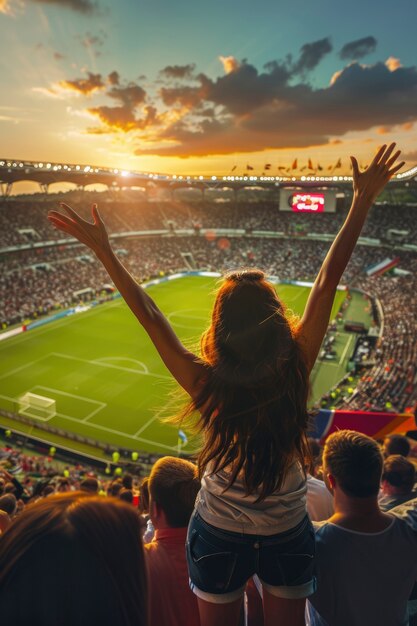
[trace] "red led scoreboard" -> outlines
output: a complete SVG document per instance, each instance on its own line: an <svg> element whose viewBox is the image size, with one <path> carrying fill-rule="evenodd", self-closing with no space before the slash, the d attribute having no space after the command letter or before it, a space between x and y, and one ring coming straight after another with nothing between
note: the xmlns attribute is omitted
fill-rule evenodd
<svg viewBox="0 0 417 626"><path fill-rule="evenodd" d="M280 190L280 210L289 211L300 214L303 213L311 214L327 212L335 212L336 208L336 193L334 189L295 189L284 188Z"/></svg>

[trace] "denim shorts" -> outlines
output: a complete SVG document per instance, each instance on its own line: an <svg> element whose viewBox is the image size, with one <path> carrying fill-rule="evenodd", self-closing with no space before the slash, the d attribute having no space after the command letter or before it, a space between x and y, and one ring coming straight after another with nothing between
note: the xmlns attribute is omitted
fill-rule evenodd
<svg viewBox="0 0 417 626"><path fill-rule="evenodd" d="M283 533L268 536L236 533L219 529L205 522L198 513L194 512L189 524L186 548L191 590L199 597L209 602L218 603L226 603L235 601L243 595L246 583L252 576L257 575L264 589L273 595L287 599L298 599L307 597L314 593L316 587L314 573L315 533L308 515L295 527Z"/></svg>

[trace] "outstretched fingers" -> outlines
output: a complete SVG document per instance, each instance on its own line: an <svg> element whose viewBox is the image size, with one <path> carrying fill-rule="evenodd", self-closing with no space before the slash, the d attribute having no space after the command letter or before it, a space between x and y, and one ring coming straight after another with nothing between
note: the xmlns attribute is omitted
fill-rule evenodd
<svg viewBox="0 0 417 626"><path fill-rule="evenodd" d="M380 148L376 154L369 167L371 167L377 164L386 150L387 146L385 143L384 145L380 147Z"/></svg>
<svg viewBox="0 0 417 626"><path fill-rule="evenodd" d="M350 157L350 158L352 166L353 175L355 179L359 176L360 173L357 159L353 156Z"/></svg>
<svg viewBox="0 0 417 626"><path fill-rule="evenodd" d="M63 209L64 208L73 220L75 222L79 224L80 224L86 221L74 210L68 205L62 202L61 201L60 205Z"/></svg>
<svg viewBox="0 0 417 626"><path fill-rule="evenodd" d="M395 141L389 145L389 146L384 152L378 162L378 165L381 166L385 165L385 164L392 154L393 151L396 145Z"/></svg>
<svg viewBox="0 0 417 626"><path fill-rule="evenodd" d="M388 175L391 177L405 165L405 161L403 161L401 162L393 168L388 171Z"/></svg>
<svg viewBox="0 0 417 626"><path fill-rule="evenodd" d="M386 163L386 168L388 168L389 169L396 161L401 153L401 150L398 150Z"/></svg>
<svg viewBox="0 0 417 626"><path fill-rule="evenodd" d="M103 221L97 207L97 204L93 204L92 207L92 214L95 226L96 225L103 224Z"/></svg>

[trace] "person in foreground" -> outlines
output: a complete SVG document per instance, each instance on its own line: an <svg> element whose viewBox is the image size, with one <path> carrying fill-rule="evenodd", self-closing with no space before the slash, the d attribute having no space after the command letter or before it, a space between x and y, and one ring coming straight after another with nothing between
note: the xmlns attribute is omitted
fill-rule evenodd
<svg viewBox="0 0 417 626"><path fill-rule="evenodd" d="M135 281L113 252L104 224L94 204L92 209L94 224L83 219L71 208L62 203L66 214L51 210L48 216L53 225L87 245L104 265L117 288L150 337L168 369L190 397L189 404L174 423L191 423L198 413L197 429L204 435L198 463L202 484L188 531L187 554L191 587L197 596L202 626L235 625L238 621L246 582L256 573L262 582L265 624L304 624L305 599L314 591L314 532L306 512L306 481L305 460L308 452L306 438L309 377L327 328L337 286L350 258L372 203L389 180L404 165L396 162L400 153L392 144L380 149L368 169L360 172L356 158L352 157L354 193L353 202L345 222L328 252L310 294L302 320L292 319L263 273L258 270L238 270L227 275L217 293L210 326L201 338L201 356L196 356L183 346L165 317L151 298Z"/></svg>
<svg viewBox="0 0 417 626"><path fill-rule="evenodd" d="M197 468L192 462L172 457L164 457L154 464L149 478L150 516L156 533L152 541L145 545L145 556L148 567L150 594L150 626L199 626L200 622L196 597L189 588L187 566L184 547L187 533L187 527L193 510L196 497L200 487Z"/></svg>
<svg viewBox="0 0 417 626"><path fill-rule="evenodd" d="M140 519L133 507L116 500L90 496L83 491L53 495L29 505L5 532L0 539L0 623L9 626L123 626L148 626L148 607L146 571L142 544Z"/></svg>
<svg viewBox="0 0 417 626"><path fill-rule="evenodd" d="M378 505L378 496L383 467L383 459L379 446L373 439L353 431L342 430L333 434L326 441L323 457L323 470L325 481L334 498L335 514L327 521L315 524L317 556L316 560L317 590L309 599L308 612L311 626L404 626L408 625L407 612L407 602L417 578L417 532L405 520L381 511Z"/></svg>

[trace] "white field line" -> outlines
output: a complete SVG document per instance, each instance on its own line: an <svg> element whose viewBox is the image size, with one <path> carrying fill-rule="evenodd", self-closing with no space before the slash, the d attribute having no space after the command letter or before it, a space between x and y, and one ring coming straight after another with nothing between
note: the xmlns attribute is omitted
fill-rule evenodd
<svg viewBox="0 0 417 626"><path fill-rule="evenodd" d="M145 363L142 362L138 360L132 358L126 357L108 356L110 357L104 357L97 359L94 360L95 363L105 363L103 364L110 363L110 365L112 361L117 362L117 361L126 362L131 362L141 366L143 369L143 373L145 374L149 374L149 370ZM139 370L134 370L137 371Z"/></svg>
<svg viewBox="0 0 417 626"><path fill-rule="evenodd" d="M354 335L351 334L343 352L339 361L339 365L342 365L343 361L345 358L348 351Z"/></svg>
<svg viewBox="0 0 417 626"><path fill-rule="evenodd" d="M155 413L149 420L142 425L140 429L136 432L134 436L136 437L140 434L157 419L158 419L165 409L161 409Z"/></svg>
<svg viewBox="0 0 417 626"><path fill-rule="evenodd" d="M0 376L0 380L8 377L19 372L20 371L31 366L48 357L49 357L49 353L37 359L27 363L14 369L8 371Z"/></svg>
<svg viewBox="0 0 417 626"><path fill-rule="evenodd" d="M208 323L209 319L209 316L203 317L191 315L184 315L184 313L191 313L194 311L203 311L199 309L187 309L183 310L177 310L170 313L166 316L171 325L179 328L189 330L191 326L174 321L172 318L178 317L184 320L195 320L199 322L203 322Z"/></svg>
<svg viewBox="0 0 417 626"><path fill-rule="evenodd" d="M97 408L93 409L90 413L78 421L85 422L92 417L97 413L107 406L107 403L98 401L87 397L74 394L67 392L61 391L55 388L52 388L38 385L29 390L32 392L36 389L45 390L52 393L74 398L91 404L96 405Z"/></svg>
<svg viewBox="0 0 417 626"><path fill-rule="evenodd" d="M98 360L90 360L72 356L62 353L52 352L51 355L70 360L72 360L98 366L103 367L124 371L135 374L153 377L159 379L168 380L172 380L172 377L170 376L155 374L151 372L143 372L134 368L130 368L111 364L102 362Z"/></svg>
<svg viewBox="0 0 417 626"><path fill-rule="evenodd" d="M174 451L178 450L176 446L169 446L155 441L142 438L131 435L121 431L104 426L97 425L92 423L88 423L87 426L96 430L109 432L113 434L119 435L127 439L138 441L141 441L148 444L168 450ZM54 417L58 417L80 424L81 420L73 417L62 414L57 412ZM17 398L14 398L0 394L0 398L12 401L13 402L17 402ZM89 436L82 433L77 433L83 436Z"/></svg>
<svg viewBox="0 0 417 626"><path fill-rule="evenodd" d="M42 327L24 332L14 337L9 341L0 342L0 352L7 347L11 345L12 340L13 345L18 344L32 336L34 337L36 332L36 338L46 333L56 329L56 324L59 323L59 327L67 326L79 317L76 313L60 320L46 324L45 328ZM86 319L86 317L95 314L101 310L104 310L99 305L83 313L81 319ZM106 309L120 306L122 302L115 301L105 305Z"/></svg>

